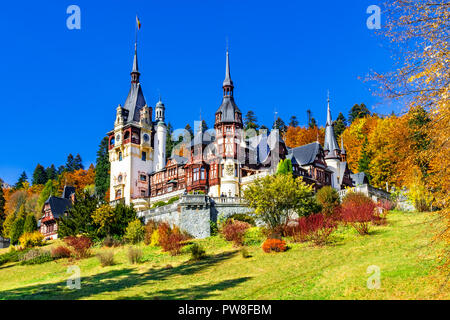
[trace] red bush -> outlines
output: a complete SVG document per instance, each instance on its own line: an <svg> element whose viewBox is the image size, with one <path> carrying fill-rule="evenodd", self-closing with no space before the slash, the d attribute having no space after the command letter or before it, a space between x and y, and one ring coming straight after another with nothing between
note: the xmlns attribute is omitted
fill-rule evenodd
<svg viewBox="0 0 450 320"><path fill-rule="evenodd" d="M55 259L65 258L69 258L71 256L71 252L70 249L64 246L59 246L57 247L52 249L51 252L51 256Z"/></svg>
<svg viewBox="0 0 450 320"><path fill-rule="evenodd" d="M244 233L245 235L246 230L250 228L252 226L251 225L245 222L240 221L236 220L228 220L225 224L220 231L221 233L227 241L233 241L235 246L239 246L243 245Z"/></svg>
<svg viewBox="0 0 450 320"><path fill-rule="evenodd" d="M371 222L377 219L375 212L376 204L369 198L363 194L359 193L350 193L345 197L341 206L340 213L342 220L354 227L361 235L365 235L369 233L369 227Z"/></svg>
<svg viewBox="0 0 450 320"><path fill-rule="evenodd" d="M181 249L184 245L184 241L188 240L190 237L182 232L176 227L172 229L169 224L164 222L158 226L159 238L159 242L164 252L168 252L172 255L176 255L180 253Z"/></svg>
<svg viewBox="0 0 450 320"><path fill-rule="evenodd" d="M88 237L84 236L75 237L77 236L71 236L64 238L64 242L65 241L67 245L71 247L76 258L85 258L89 256L90 254L90 249L93 244L92 240Z"/></svg>
<svg viewBox="0 0 450 320"><path fill-rule="evenodd" d="M262 247L263 251L267 253L274 251L275 252L282 252L286 251L287 247L286 248L286 243L284 240L276 239L268 239L263 243Z"/></svg>
<svg viewBox="0 0 450 320"><path fill-rule="evenodd" d="M337 225L337 220L333 217L329 217L321 213L317 213L319 214L314 214L307 217L303 217L296 219L287 227L286 232L287 235L292 236L295 242L300 242L310 240L319 245L325 244L332 232L336 229Z"/></svg>

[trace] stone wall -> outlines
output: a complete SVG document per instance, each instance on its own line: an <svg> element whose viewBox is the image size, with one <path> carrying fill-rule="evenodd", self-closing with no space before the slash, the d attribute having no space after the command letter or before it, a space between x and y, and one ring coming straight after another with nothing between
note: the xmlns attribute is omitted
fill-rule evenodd
<svg viewBox="0 0 450 320"><path fill-rule="evenodd" d="M150 220L166 222L173 226L177 226L182 230L187 232L196 238L205 238L210 236L210 221L216 222L220 216L225 218L237 213L250 213L253 211L245 206L239 198L213 198L203 195L182 195L180 200L172 204L157 208L138 212L138 216L143 218L145 223Z"/></svg>
<svg viewBox="0 0 450 320"><path fill-rule="evenodd" d="M0 237L0 248L6 248L10 246L10 239L6 239L2 237Z"/></svg>

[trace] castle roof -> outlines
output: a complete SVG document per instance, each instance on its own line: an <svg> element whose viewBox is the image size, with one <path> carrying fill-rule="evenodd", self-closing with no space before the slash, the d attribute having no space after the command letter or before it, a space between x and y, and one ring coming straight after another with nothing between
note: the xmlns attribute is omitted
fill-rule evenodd
<svg viewBox="0 0 450 320"><path fill-rule="evenodd" d="M315 142L305 145L294 148L288 150L288 158L292 160L291 161L295 162L301 166L307 165L313 163L315 160L318 154L322 148L320 144L321 143Z"/></svg>

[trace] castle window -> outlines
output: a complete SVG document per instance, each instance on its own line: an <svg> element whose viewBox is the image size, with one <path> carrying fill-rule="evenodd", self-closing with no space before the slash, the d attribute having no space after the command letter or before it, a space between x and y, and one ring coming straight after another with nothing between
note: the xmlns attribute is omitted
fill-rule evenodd
<svg viewBox="0 0 450 320"><path fill-rule="evenodd" d="M123 157L122 156L122 152L119 152L119 161L122 161Z"/></svg>
<svg viewBox="0 0 450 320"><path fill-rule="evenodd" d="M141 196L144 197L146 196L146 190L141 190Z"/></svg>
<svg viewBox="0 0 450 320"><path fill-rule="evenodd" d="M119 175L118 178L118 182L121 183L123 179L122 175Z"/></svg>
<svg viewBox="0 0 450 320"><path fill-rule="evenodd" d="M142 161L146 161L147 159L147 157L146 152L142 152Z"/></svg>
<svg viewBox="0 0 450 320"><path fill-rule="evenodd" d="M200 175L200 179L203 180L205 179L205 169L203 168L201 168Z"/></svg>
<svg viewBox="0 0 450 320"><path fill-rule="evenodd" d="M198 181L199 179L199 168L194 168L193 171L193 181Z"/></svg>
<svg viewBox="0 0 450 320"><path fill-rule="evenodd" d="M130 135L130 132L128 131L126 131L124 135L124 140L129 139Z"/></svg>
<svg viewBox="0 0 450 320"><path fill-rule="evenodd" d="M115 138L113 136L110 141L110 146L114 146L115 142Z"/></svg>
<svg viewBox="0 0 450 320"><path fill-rule="evenodd" d="M141 174L140 176L140 180L145 182L147 179L146 180L146 175Z"/></svg>
<svg viewBox="0 0 450 320"><path fill-rule="evenodd" d="M120 189L116 191L116 199L120 199L122 196L122 190Z"/></svg>

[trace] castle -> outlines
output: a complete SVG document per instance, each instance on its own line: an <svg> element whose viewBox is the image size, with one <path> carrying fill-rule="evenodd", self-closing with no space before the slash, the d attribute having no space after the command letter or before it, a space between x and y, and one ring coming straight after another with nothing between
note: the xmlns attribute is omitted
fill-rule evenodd
<svg viewBox="0 0 450 320"><path fill-rule="evenodd" d="M223 197L239 199L242 195L242 190L256 178L274 173L280 160L289 158L293 165L293 175L302 176L304 181L314 186L316 190L326 185L330 185L338 191L355 185L355 180L366 182L361 174L353 175L347 166L345 149L342 141L340 147L335 136L330 108L330 101L328 97L327 116L324 147L318 141L295 148L287 148L277 129L272 130L269 134L252 130L243 131L242 114L235 101L234 86L231 76L229 51L226 52L225 78L223 82L223 91L222 102L216 111L214 128L205 132L198 130L193 139L187 143L187 153L183 156L173 155L166 160L166 142L168 129L165 120L165 106L161 99L156 103L153 117L153 108L147 105L140 82L136 45L131 76L131 87L124 105L118 105L113 130L109 132L109 157L111 165L110 186L110 199L112 203L119 201L134 205L138 211L146 210L159 201L164 201L185 194L204 194L214 199Z"/></svg>

